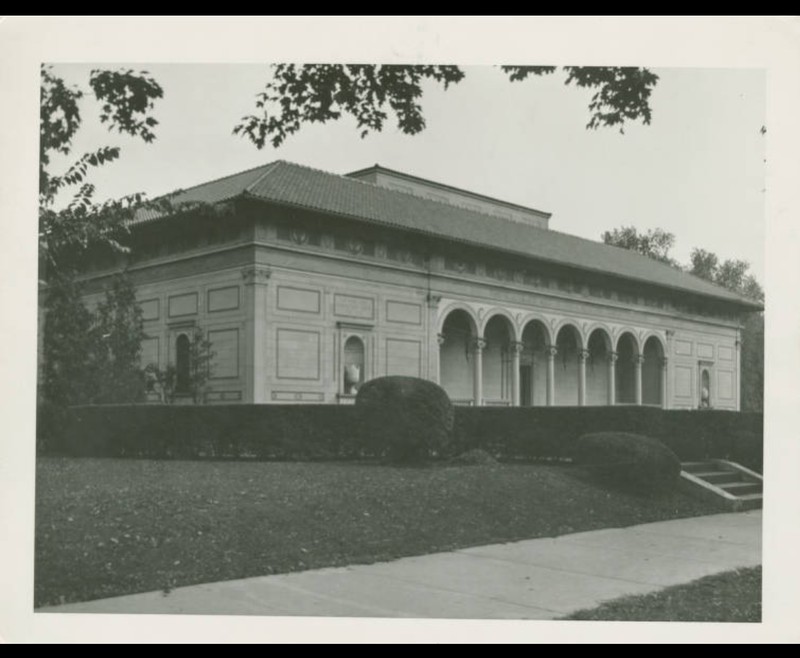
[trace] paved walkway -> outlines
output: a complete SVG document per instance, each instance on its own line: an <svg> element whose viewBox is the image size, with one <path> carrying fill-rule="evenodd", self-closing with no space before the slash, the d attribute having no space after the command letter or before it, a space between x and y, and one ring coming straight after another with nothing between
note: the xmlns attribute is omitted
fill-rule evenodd
<svg viewBox="0 0 800 658"><path fill-rule="evenodd" d="M39 612L112 613L158 613L362 617L553 619L621 596L647 593L723 571L761 564L761 510L751 512L706 516L502 544L479 547L376 564L318 570L177 588L170 593L154 592L40 609Z"/></svg>

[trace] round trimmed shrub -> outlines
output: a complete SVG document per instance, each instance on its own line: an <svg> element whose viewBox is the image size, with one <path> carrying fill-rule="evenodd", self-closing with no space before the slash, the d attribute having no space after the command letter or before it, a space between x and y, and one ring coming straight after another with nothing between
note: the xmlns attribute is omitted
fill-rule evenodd
<svg viewBox="0 0 800 658"><path fill-rule="evenodd" d="M466 466L489 466L498 464L498 460L493 455L482 449L477 448L475 449L469 450L458 455L451 460L454 464Z"/></svg>
<svg viewBox="0 0 800 658"><path fill-rule="evenodd" d="M674 489L678 481L681 467L680 461L673 451L656 439L636 434L617 432L602 432L581 436L576 445L574 453L574 462L588 468L615 483L642 493L665 493Z"/></svg>
<svg viewBox="0 0 800 658"><path fill-rule="evenodd" d="M437 384L420 378L401 376L388 376L371 380L362 385L357 394L356 405L360 413L362 434L365 444L393 462L420 462L434 455L440 455L450 443L454 420L454 408L446 392Z"/></svg>

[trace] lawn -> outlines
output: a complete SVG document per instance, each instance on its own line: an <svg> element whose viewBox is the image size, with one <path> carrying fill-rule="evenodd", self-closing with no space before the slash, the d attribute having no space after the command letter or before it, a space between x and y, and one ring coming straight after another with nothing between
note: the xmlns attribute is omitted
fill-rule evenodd
<svg viewBox="0 0 800 658"><path fill-rule="evenodd" d="M399 468L367 463L285 463L43 458L37 464L35 563L35 603L37 607L213 581L375 561L480 545L718 512L716 508L678 493L663 498L644 498L602 488L583 477L575 467L560 465L431 466L422 468Z"/></svg>
<svg viewBox="0 0 800 658"><path fill-rule="evenodd" d="M688 584L675 586L654 594L626 597L602 605L595 609L582 611L570 615L567 619L605 621L686 621L709 622L761 622L762 570L759 566L706 577Z"/></svg>

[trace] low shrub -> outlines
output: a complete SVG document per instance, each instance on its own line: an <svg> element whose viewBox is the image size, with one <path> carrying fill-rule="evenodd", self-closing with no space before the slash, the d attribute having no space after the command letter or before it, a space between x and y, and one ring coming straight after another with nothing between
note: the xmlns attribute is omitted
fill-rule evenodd
<svg viewBox="0 0 800 658"><path fill-rule="evenodd" d="M364 442L393 462L418 462L433 456L444 454L450 442L454 421L454 408L446 392L435 383L419 378L399 376L388 376L367 381L359 390L356 399L356 408L359 412Z"/></svg>
<svg viewBox="0 0 800 658"><path fill-rule="evenodd" d="M482 466L498 464L498 460L494 456L482 449L473 449L457 455L451 459L451 463L458 465L473 466Z"/></svg>
<svg viewBox="0 0 800 658"><path fill-rule="evenodd" d="M585 435L579 438L575 447L574 458L575 463L585 467L620 486L644 493L665 493L671 491L677 484L681 468L680 461L675 453L658 440L635 434L619 432L602 432Z"/></svg>

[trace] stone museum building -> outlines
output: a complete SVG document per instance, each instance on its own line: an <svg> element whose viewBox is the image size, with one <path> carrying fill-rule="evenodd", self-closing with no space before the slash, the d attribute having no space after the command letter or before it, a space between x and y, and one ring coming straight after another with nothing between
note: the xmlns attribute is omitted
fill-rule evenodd
<svg viewBox="0 0 800 658"><path fill-rule="evenodd" d="M456 404L498 406L589 405L651 405L666 408L740 409L740 325L744 315L761 307L725 289L635 253L552 230L550 214L377 166L339 176L281 160L178 192L172 202L196 204L174 213L141 212L133 222L128 265L144 315L143 364L176 365L179 383L184 381L195 327L203 330L215 351L207 403L352 403L360 383L383 375L409 375L439 382ZM108 254L96 256L84 280L89 304L99 303L120 260Z"/></svg>

